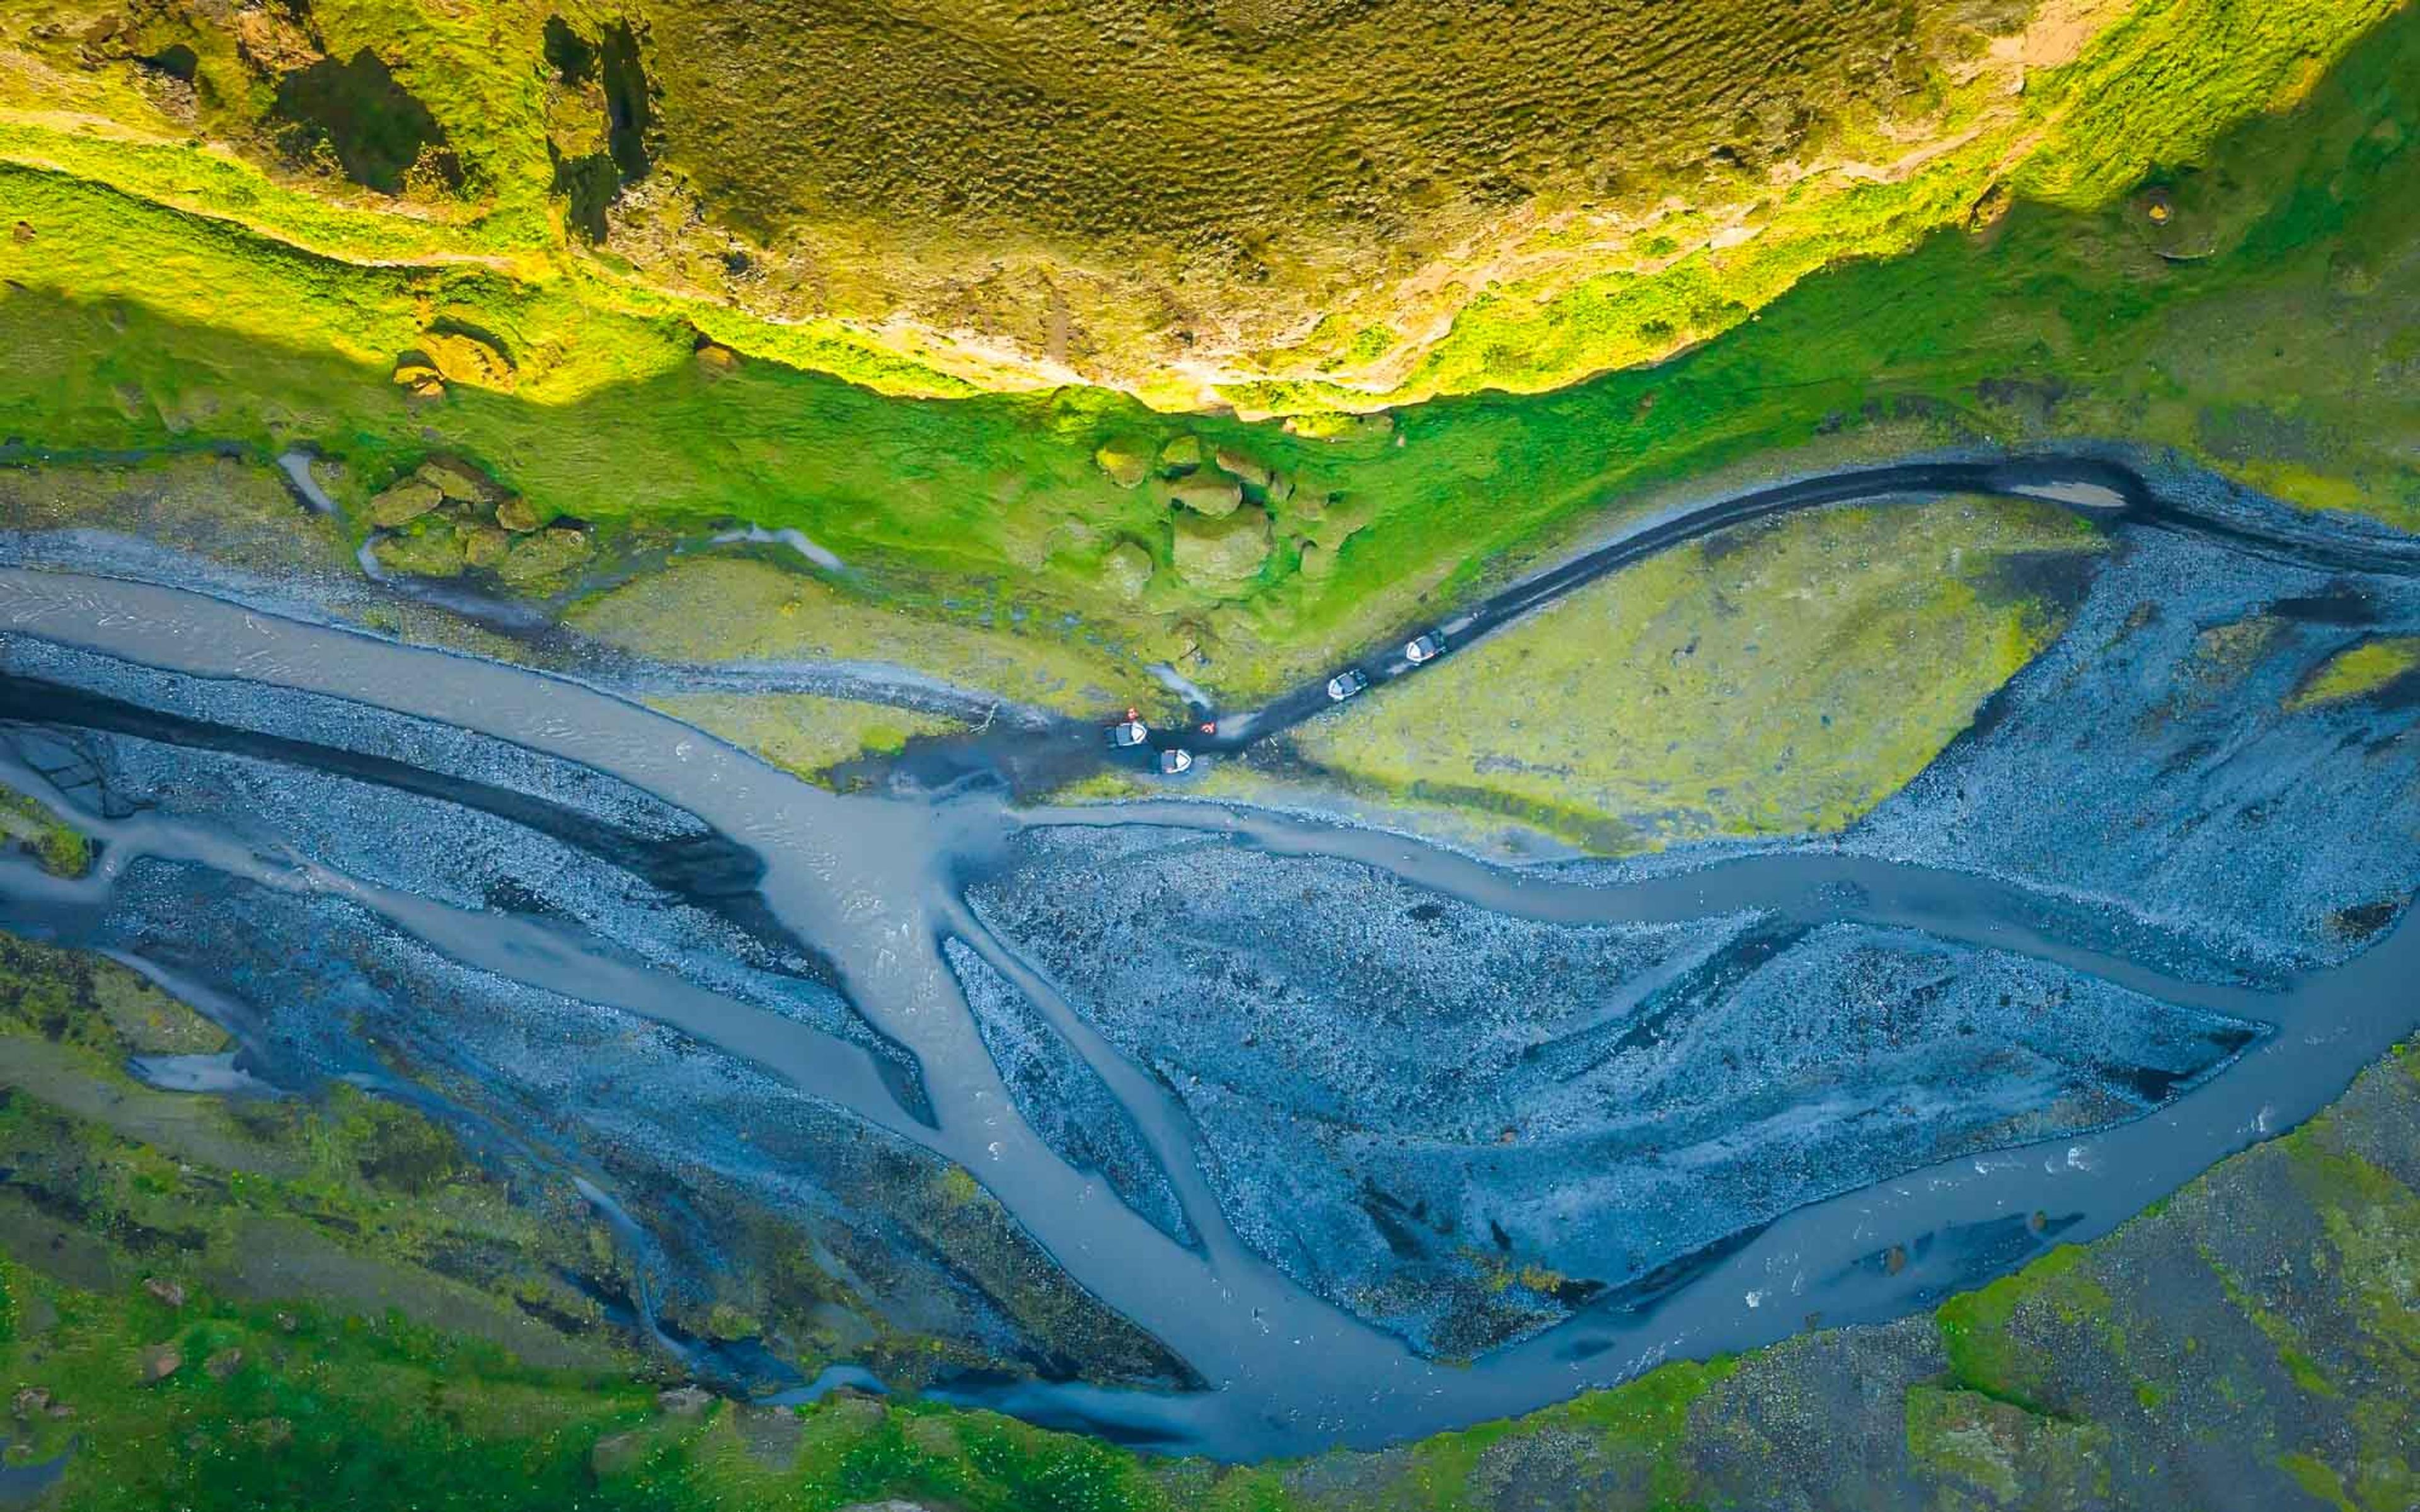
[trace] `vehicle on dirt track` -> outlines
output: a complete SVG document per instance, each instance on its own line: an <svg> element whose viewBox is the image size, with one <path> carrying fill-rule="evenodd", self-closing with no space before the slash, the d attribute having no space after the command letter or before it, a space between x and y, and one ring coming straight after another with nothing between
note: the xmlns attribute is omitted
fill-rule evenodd
<svg viewBox="0 0 2420 1512"><path fill-rule="evenodd" d="M1126 748L1140 746L1148 739L1149 730L1140 719L1128 719L1109 728L1108 734L1109 743L1115 748Z"/></svg>
<svg viewBox="0 0 2420 1512"><path fill-rule="evenodd" d="M1172 776L1187 772L1194 763L1190 753L1181 748L1170 748L1161 752L1159 756L1159 769L1163 775Z"/></svg>
<svg viewBox="0 0 2420 1512"><path fill-rule="evenodd" d="M1326 685L1326 693L1330 700L1341 702L1363 691L1370 685L1367 676L1357 669L1348 669L1330 679Z"/></svg>
<svg viewBox="0 0 2420 1512"><path fill-rule="evenodd" d="M1442 655L1449 645L1442 631L1431 630L1413 639L1404 645L1404 654L1407 662L1414 666L1419 666Z"/></svg>

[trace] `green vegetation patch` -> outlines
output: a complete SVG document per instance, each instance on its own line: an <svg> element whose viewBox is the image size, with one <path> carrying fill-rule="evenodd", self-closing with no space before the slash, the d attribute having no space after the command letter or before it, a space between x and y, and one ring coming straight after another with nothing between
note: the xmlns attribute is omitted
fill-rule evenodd
<svg viewBox="0 0 2420 1512"><path fill-rule="evenodd" d="M0 841L32 856L44 871L62 877L80 877L89 869L92 856L91 841L71 823L39 801L4 786L0 786Z"/></svg>
<svg viewBox="0 0 2420 1512"><path fill-rule="evenodd" d="M1729 533L1633 565L1407 680L1381 687L1297 733L1301 752L1348 779L1490 811L1517 814L1600 849L1627 849L1705 836L1838 829L1905 783L1968 723L1978 706L2058 633L2099 538L2072 517L2046 506L1960 500L1918 506L1821 511Z"/></svg>
<svg viewBox="0 0 2420 1512"><path fill-rule="evenodd" d="M777 766L812 780L824 781L830 768L862 755L896 753L911 737L936 735L965 730L965 721L912 710L815 695L698 692L654 696L647 701L654 708L752 752Z"/></svg>
<svg viewBox="0 0 2420 1512"><path fill-rule="evenodd" d="M2370 696L2397 684L2420 665L2420 638L2392 638L2365 641L2328 659L2288 699L2287 708L2298 711Z"/></svg>

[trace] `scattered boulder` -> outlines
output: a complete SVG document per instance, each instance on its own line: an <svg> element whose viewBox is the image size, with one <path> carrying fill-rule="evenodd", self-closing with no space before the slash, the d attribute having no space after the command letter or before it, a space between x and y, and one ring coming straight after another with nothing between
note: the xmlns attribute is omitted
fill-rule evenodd
<svg viewBox="0 0 2420 1512"><path fill-rule="evenodd" d="M1202 450L1200 439L1187 433L1172 439L1162 447L1159 459L1163 468L1171 471L1187 471L1200 466L1202 459Z"/></svg>
<svg viewBox="0 0 2420 1512"><path fill-rule="evenodd" d="M162 1277L149 1277L143 1282L144 1289L156 1300L172 1308L182 1307L188 1298L183 1286L172 1279Z"/></svg>
<svg viewBox="0 0 2420 1512"><path fill-rule="evenodd" d="M466 567L464 543L451 524L442 519L407 532L380 536L375 539L371 552L380 566L389 572L411 576L442 578L457 576Z"/></svg>
<svg viewBox="0 0 2420 1512"><path fill-rule="evenodd" d="M163 1343L145 1347L138 1352L137 1366L140 1379L147 1382L156 1382L175 1374L183 1364L181 1355L173 1344Z"/></svg>
<svg viewBox="0 0 2420 1512"><path fill-rule="evenodd" d="M507 355L492 341L459 331L430 331L423 338L421 350L428 363L445 381L509 392L517 382L517 369Z"/></svg>
<svg viewBox="0 0 2420 1512"><path fill-rule="evenodd" d="M1102 578L1105 584L1121 598L1130 601L1140 596L1149 580L1155 564L1150 553L1138 544L1129 541L1121 543L1107 555L1102 565Z"/></svg>
<svg viewBox="0 0 2420 1512"><path fill-rule="evenodd" d="M515 496L500 501L495 509L495 522L504 530L515 533L525 534L538 530L540 520L535 509L524 499Z"/></svg>
<svg viewBox="0 0 2420 1512"><path fill-rule="evenodd" d="M1174 520L1173 555L1177 571L1191 584L1229 596L1256 579L1271 551L1271 522L1266 513L1257 508L1240 508L1221 518L1185 513Z"/></svg>
<svg viewBox="0 0 2420 1512"><path fill-rule="evenodd" d="M512 585L526 586L570 572L586 561L592 548L587 532L577 528L559 526L519 537L496 568L500 577Z"/></svg>
<svg viewBox="0 0 2420 1512"><path fill-rule="evenodd" d="M1177 480L1168 485L1167 493L1170 503L1216 519L1234 514L1243 501L1242 488L1235 480L1214 471L1202 471Z"/></svg>
<svg viewBox="0 0 2420 1512"><path fill-rule="evenodd" d="M1094 461L1113 484L1124 488L1133 488L1143 483L1153 471L1148 441L1134 437L1117 437L1104 442L1094 453Z"/></svg>
<svg viewBox="0 0 2420 1512"><path fill-rule="evenodd" d="M1219 448L1215 455L1215 463L1219 470L1233 476L1249 486L1264 490L1270 486L1274 475L1271 470L1248 456L1227 448Z"/></svg>
<svg viewBox="0 0 2420 1512"><path fill-rule="evenodd" d="M660 1412L678 1418L692 1419L702 1416L714 1400L713 1395L694 1382L659 1392L656 1404Z"/></svg>
<svg viewBox="0 0 2420 1512"><path fill-rule="evenodd" d="M492 479L471 464L451 457L433 457L421 464L414 475L417 480L436 488L448 501L481 502L502 491Z"/></svg>
<svg viewBox="0 0 2420 1512"><path fill-rule="evenodd" d="M392 529L405 524L438 508L445 497L439 488L415 477L395 485L374 497L370 502L371 520L379 528Z"/></svg>
<svg viewBox="0 0 2420 1512"><path fill-rule="evenodd" d="M463 553L466 563L473 567L490 566L504 558L513 538L505 530L493 526L477 526L469 531L463 539Z"/></svg>

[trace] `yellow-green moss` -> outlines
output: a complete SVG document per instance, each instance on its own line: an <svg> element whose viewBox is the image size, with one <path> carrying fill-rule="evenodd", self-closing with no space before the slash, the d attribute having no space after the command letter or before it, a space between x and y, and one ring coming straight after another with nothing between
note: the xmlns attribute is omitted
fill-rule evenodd
<svg viewBox="0 0 2420 1512"><path fill-rule="evenodd" d="M2381 690L2420 666L2420 638L2396 638L2364 642L2336 655L2320 667L2287 700L2289 711L2300 711L2357 699Z"/></svg>
<svg viewBox="0 0 2420 1512"><path fill-rule="evenodd" d="M938 734L965 728L962 721L906 709L814 695L698 692L659 695L646 700L653 707L752 752L794 774L816 780L832 765L863 754L897 752L913 736Z"/></svg>
<svg viewBox="0 0 2420 1512"><path fill-rule="evenodd" d="M1838 829L1902 785L1970 720L1977 706L2056 634L2065 610L2015 578L2029 564L2093 550L2096 538L2068 517L2044 508L1961 501L1912 508L1824 511L1678 549L1631 567L1433 667L1302 728L1296 738L1305 755L1357 783L1517 818L1603 850L1648 847L1705 835Z"/></svg>

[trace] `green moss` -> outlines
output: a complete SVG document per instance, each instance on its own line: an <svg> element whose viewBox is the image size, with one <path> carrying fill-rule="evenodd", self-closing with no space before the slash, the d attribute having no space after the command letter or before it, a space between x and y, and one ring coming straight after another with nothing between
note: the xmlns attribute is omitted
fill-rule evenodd
<svg viewBox="0 0 2420 1512"><path fill-rule="evenodd" d="M2090 532L2052 510L1956 501L1920 508L1823 512L1663 554L1616 574L1405 682L1385 687L1297 733L1303 753L1353 783L1518 818L1600 850L1623 850L1718 834L1838 829L1905 782L1969 721L1977 706L2055 636L2081 574L2040 594L2009 585L2063 558L2078 563L2095 548Z"/></svg>
<svg viewBox="0 0 2420 1512"><path fill-rule="evenodd" d="M2397 638L2366 641L2333 656L2307 678L2286 702L2288 711L2299 711L2358 699L2383 689L2420 666L2420 638Z"/></svg>
<svg viewBox="0 0 2420 1512"><path fill-rule="evenodd" d="M90 867L92 856L91 841L77 827L34 798L0 786L0 840L33 856L41 869L60 877L81 877Z"/></svg>

